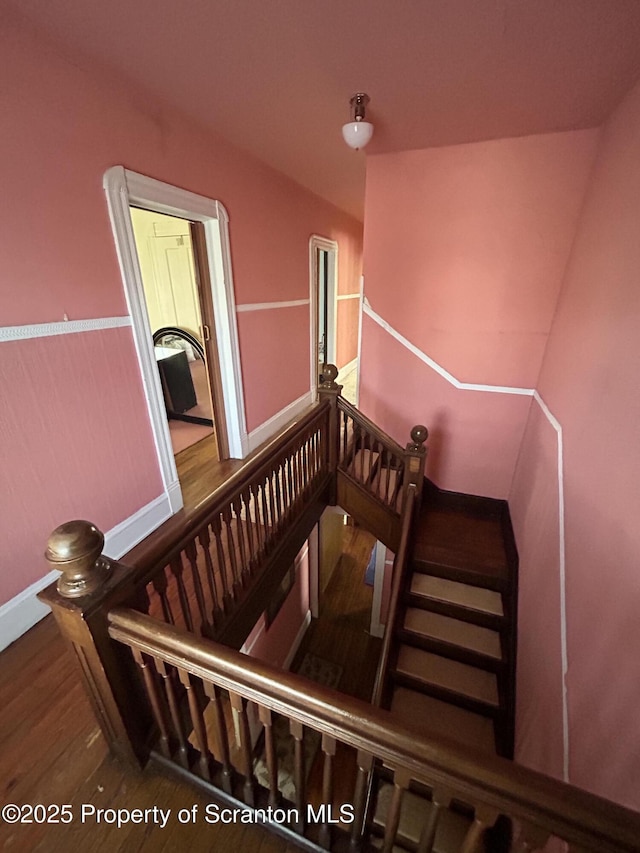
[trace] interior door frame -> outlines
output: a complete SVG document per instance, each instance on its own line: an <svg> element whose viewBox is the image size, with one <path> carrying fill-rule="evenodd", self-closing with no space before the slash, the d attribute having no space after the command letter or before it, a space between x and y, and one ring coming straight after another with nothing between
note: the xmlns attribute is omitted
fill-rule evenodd
<svg viewBox="0 0 640 853"><path fill-rule="evenodd" d="M223 205L219 202L128 170L121 166L113 166L104 173L103 182L124 286L152 429L165 490L174 514L182 507L183 503L155 355L130 211L130 206L140 207L203 224L213 312L216 318L217 344L217 361L220 366L220 382L229 455L242 459L248 454L248 444L229 239L229 217Z"/></svg>
<svg viewBox="0 0 640 853"><path fill-rule="evenodd" d="M314 400L317 394L318 380L318 322L319 314L318 297L319 291L318 268L316 260L318 250L326 251L328 255L327 300L327 327L330 332L325 358L328 363L336 363L337 333L338 258L338 243L322 236L313 234L309 240L310 294L310 384Z"/></svg>

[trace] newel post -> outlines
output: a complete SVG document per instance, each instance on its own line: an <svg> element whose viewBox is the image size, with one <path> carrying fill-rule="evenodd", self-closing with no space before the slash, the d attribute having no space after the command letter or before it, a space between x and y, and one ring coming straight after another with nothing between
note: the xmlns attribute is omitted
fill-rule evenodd
<svg viewBox="0 0 640 853"><path fill-rule="evenodd" d="M338 368L332 364L323 364L318 387L318 397L320 401L328 400L330 405L327 453L327 462L332 478L330 504L335 505L337 497L337 473L339 457L340 439L340 421L338 405L338 401L343 387L335 382L338 375Z"/></svg>
<svg viewBox="0 0 640 853"><path fill-rule="evenodd" d="M103 555L104 537L100 530L88 521L75 520L61 525L52 532L48 540L45 556L51 567L61 572L59 580L38 594L38 598L51 608L61 633L70 644L85 688L110 750L130 767L139 769L148 757L147 740L153 726L129 650L113 641L108 634L108 612L119 604L145 609L146 591L136 591L131 570Z"/></svg>
<svg viewBox="0 0 640 853"><path fill-rule="evenodd" d="M404 484L403 486L405 495L410 484L416 485L416 512L419 511L422 496L427 449L424 445L428 437L428 430L426 426L422 425L417 425L412 428L410 435L412 440L406 446L404 476Z"/></svg>

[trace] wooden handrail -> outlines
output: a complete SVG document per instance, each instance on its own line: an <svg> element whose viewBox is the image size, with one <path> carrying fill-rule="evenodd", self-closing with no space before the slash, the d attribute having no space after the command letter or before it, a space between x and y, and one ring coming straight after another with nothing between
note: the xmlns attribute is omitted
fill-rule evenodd
<svg viewBox="0 0 640 853"><path fill-rule="evenodd" d="M375 439L385 446L389 450L402 458L405 454L405 449L380 428L358 409L341 396L338 399L338 408L349 415L356 423L365 428L367 432L373 435Z"/></svg>
<svg viewBox="0 0 640 853"><path fill-rule="evenodd" d="M372 704L379 707L381 703L389 661L398 608L398 603L403 582L406 575L409 559L409 552L410 534L414 519L414 511L416 507L416 485L409 486L404 508L400 544L399 548L394 560L391 591L384 636L372 699Z"/></svg>
<svg viewBox="0 0 640 853"><path fill-rule="evenodd" d="M167 555L180 549L193 535L209 517L222 507L247 484L269 468L270 461L285 450L305 428L322 419L328 411L330 405L325 401L311 405L310 409L295 420L280 434L265 444L238 470L233 473L185 519L180 528L181 537L177 540L175 530L171 527L165 531L161 528L146 538L123 558L128 566L140 570L148 566L153 566L166 559Z"/></svg>
<svg viewBox="0 0 640 853"><path fill-rule="evenodd" d="M142 654L224 689L345 743L354 748L379 759L387 766L405 777L450 790L456 797L481 809L491 809L548 832L579 847L605 853L639 853L640 815L614 803L504 759L482 754L435 734L429 737L405 725L399 725L391 713L276 668L208 640L202 639L129 609L115 608L109 615L111 637Z"/></svg>

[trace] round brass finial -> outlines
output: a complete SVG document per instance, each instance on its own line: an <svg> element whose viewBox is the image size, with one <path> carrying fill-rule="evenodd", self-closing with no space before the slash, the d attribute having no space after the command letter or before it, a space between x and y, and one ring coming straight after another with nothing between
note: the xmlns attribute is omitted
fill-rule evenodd
<svg viewBox="0 0 640 853"><path fill-rule="evenodd" d="M328 364L326 363L322 365L320 377L321 387L327 389L335 389L339 387L335 381L338 375L338 368L333 364Z"/></svg>
<svg viewBox="0 0 640 853"><path fill-rule="evenodd" d="M423 444L428 437L428 430L426 426L422 425L417 425L412 428L410 435L412 439L415 444Z"/></svg>
<svg viewBox="0 0 640 853"><path fill-rule="evenodd" d="M82 520L74 520L61 525L49 535L45 557L51 566L62 573L57 584L58 591L63 597L74 598L92 594L101 586L109 572L109 564L101 557L104 544L104 537L101 531L90 522Z"/></svg>
<svg viewBox="0 0 640 853"><path fill-rule="evenodd" d="M418 451L425 451L424 443L428 437L428 430L426 426L422 425L417 425L412 428L410 433L412 441L407 446L407 450L415 452Z"/></svg>

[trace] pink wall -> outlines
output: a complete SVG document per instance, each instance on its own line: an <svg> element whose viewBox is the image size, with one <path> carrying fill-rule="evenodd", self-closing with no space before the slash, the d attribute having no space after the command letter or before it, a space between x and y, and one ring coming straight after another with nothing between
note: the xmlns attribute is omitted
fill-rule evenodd
<svg viewBox="0 0 640 853"><path fill-rule="evenodd" d="M535 401L531 408L509 502L520 560L518 630L518 651L516 729L516 756L518 761L547 774L562 779L564 758L561 641L558 462L558 435Z"/></svg>
<svg viewBox="0 0 640 853"><path fill-rule="evenodd" d="M107 77L38 36L5 9L0 44L3 86L2 111L6 132L0 142L0 178L6 203L0 208L0 234L3 273L0 285L0 323L17 325L85 318L123 316L126 307L102 185L103 172L114 163L222 201L228 209L237 303L307 299L309 295L309 236L318 232L338 241L347 269L360 276L361 225L286 178L246 156L181 115L150 100L123 80ZM48 568L40 556L50 527L67 517L88 516L107 527L123 520L162 491L147 415L141 406L141 383L129 329L119 331L0 344L20 367L19 380L3 368L2 449L11 466L9 493L3 489L0 603L43 575ZM310 364L309 318L282 308L277 322L269 310L241 321L242 357L249 429L255 428L309 388L309 379L291 365ZM290 356L283 367L282 343L287 340ZM68 401L70 411L49 403L52 399ZM80 418L72 424L69 412L81 408Z"/></svg>
<svg viewBox="0 0 640 853"><path fill-rule="evenodd" d="M360 298L340 300L337 303L337 322L336 361L339 369L350 363L357 355Z"/></svg>
<svg viewBox="0 0 640 853"><path fill-rule="evenodd" d="M636 86L604 127L600 150L566 275L539 382L539 391L563 429L565 506L569 748L569 781L640 810L640 752L637 741L640 680L638 673L640 586L640 523L638 425L640 418L638 387L640 296L638 281L640 265L640 86ZM523 457L513 491L533 495L530 508L518 501L518 526L526 526L530 513L536 518L537 535L532 536L520 573L532 575L531 584L550 585L550 605L555 611L555 563L546 564L557 538L557 523L551 510L543 515L537 504L535 479L548 478L548 491L553 491L553 461L534 440L523 445ZM545 686L532 656L521 658L521 671L528 671L529 696L522 697L521 708L533 705L532 694ZM551 649L543 639L545 662L557 676L559 652L556 628ZM542 745L548 735L544 719L535 730L535 742ZM545 614L537 611L541 622L531 627L540 637L548 627Z"/></svg>
<svg viewBox="0 0 640 853"><path fill-rule="evenodd" d="M597 142L597 131L580 131L368 157L365 232L365 294L374 309L392 327L462 382L531 388L535 386L563 274ZM499 497L507 497L529 402L482 392L456 391L426 365L408 354L399 363L401 349L385 331L372 340L373 324L364 325L360 403L365 410L401 441L409 422L425 422L438 436L432 452L431 473L441 487ZM408 357L415 361L410 380L402 375ZM379 382L375 373L382 365L392 384Z"/></svg>
<svg viewBox="0 0 640 853"><path fill-rule="evenodd" d="M266 630L264 613L260 618L245 643L250 655L278 667L283 667L298 636L309 610L309 567L308 546L306 543L296 558L296 581L272 624Z"/></svg>

